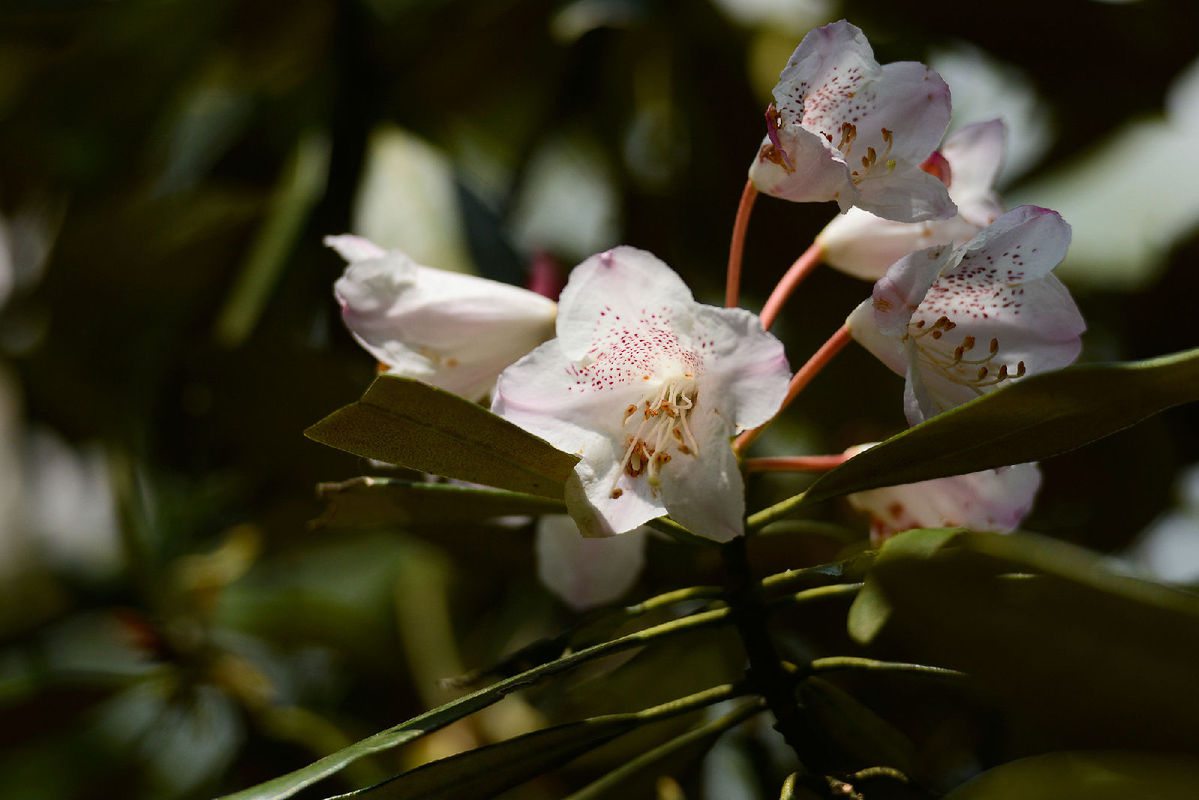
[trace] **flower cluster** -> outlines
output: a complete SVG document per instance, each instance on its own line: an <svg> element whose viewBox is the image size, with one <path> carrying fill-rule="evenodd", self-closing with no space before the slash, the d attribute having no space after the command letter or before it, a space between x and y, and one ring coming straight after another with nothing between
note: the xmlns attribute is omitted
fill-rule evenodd
<svg viewBox="0 0 1199 800"><path fill-rule="evenodd" d="M1005 213L993 186L1003 158L1006 131L999 119L967 125L942 142L950 120L950 90L934 71L914 61L879 65L862 31L843 20L808 33L786 64L766 113L766 134L752 163L730 258L730 298L735 298L740 257L738 236L757 192L792 201L834 201L841 210L808 252L852 275L878 282L826 347L792 378L782 343L766 330L799 278L780 281L761 318L746 310L700 304L675 272L649 252L623 246L590 257L573 270L557 304L530 291L426 267L353 236L326 240L350 263L335 291L349 329L389 372L414 377L476 400L491 392L492 411L580 459L563 498L574 524L565 534L560 521L542 524L538 544L544 580L578 608L610 599L628 586L641 562L641 541L615 550L554 539L578 532L599 539L636 530L664 514L699 536L725 542L745 531L744 453L756 430L776 416L850 337L905 379L905 415L914 425L1028 375L1066 366L1078 356L1084 323L1067 291L1052 273L1069 246L1070 228L1055 212L1026 205ZM999 531L1014 530L1030 508L1041 478L1034 464L858 493L850 503L870 514L875 541L907 528L952 525ZM826 461L832 465L865 449L859 446ZM611 557L610 570L594 562Z"/></svg>

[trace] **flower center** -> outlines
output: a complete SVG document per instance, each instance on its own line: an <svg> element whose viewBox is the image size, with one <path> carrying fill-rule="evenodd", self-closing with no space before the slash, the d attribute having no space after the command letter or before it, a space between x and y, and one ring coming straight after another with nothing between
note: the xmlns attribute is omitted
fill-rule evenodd
<svg viewBox="0 0 1199 800"><path fill-rule="evenodd" d="M969 388L981 395L984 389L1011 379L1023 377L1027 371L1024 361L1019 361L1013 371L1004 363L997 363L1000 347L999 338L991 338L986 355L978 355L975 336L966 335L957 346L950 350L948 343L944 342L945 335L958 326L946 316L941 316L930 325L923 319L910 323L904 338L914 340L923 360L946 379Z"/></svg>
<svg viewBox="0 0 1199 800"><path fill-rule="evenodd" d="M646 397L640 405L631 404L624 410L623 427L636 426L632 434L626 437L626 447L617 481L621 474L637 479L645 474L652 489L659 488L659 471L672 460L671 446L683 455L698 456L699 447L688 421L697 399L697 389L692 376L684 376L679 379L665 381L657 392ZM623 490L614 486L612 493L613 498L619 497Z"/></svg>

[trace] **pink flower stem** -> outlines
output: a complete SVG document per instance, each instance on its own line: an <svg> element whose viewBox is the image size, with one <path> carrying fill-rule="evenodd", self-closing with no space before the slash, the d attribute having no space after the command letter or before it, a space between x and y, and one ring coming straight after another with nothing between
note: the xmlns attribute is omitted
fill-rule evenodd
<svg viewBox="0 0 1199 800"><path fill-rule="evenodd" d="M745 238L749 221L758 192L751 181L747 180L741 196L734 223L729 252L726 280L726 307L737 307L739 300L741 269Z"/></svg>
<svg viewBox="0 0 1199 800"><path fill-rule="evenodd" d="M779 414L790 405L811 380L853 339L847 325L842 325L794 375L789 385L787 394L779 409ZM733 444L734 451L739 454L745 451L760 434L769 423L744 432L737 437Z"/></svg>
<svg viewBox="0 0 1199 800"><path fill-rule="evenodd" d="M760 314L760 318L764 329L769 329L776 319L782 307L801 282L820 264L824 252L818 243L813 243L791 266L776 286L764 305Z"/></svg>
<svg viewBox="0 0 1199 800"><path fill-rule="evenodd" d="M842 464L848 457L843 454L829 455L753 458L747 459L744 463L746 469L750 472L826 472Z"/></svg>

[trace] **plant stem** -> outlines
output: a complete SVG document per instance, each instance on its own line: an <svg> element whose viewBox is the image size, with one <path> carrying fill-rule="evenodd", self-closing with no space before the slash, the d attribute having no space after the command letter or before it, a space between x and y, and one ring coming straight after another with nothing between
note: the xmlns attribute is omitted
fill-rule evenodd
<svg viewBox="0 0 1199 800"><path fill-rule="evenodd" d="M748 459L743 463L748 472L826 472L838 466L848 458L843 454L831 455L754 458Z"/></svg>
<svg viewBox="0 0 1199 800"><path fill-rule="evenodd" d="M823 253L819 243L814 243L798 257L776 286L764 305L760 314L760 318L764 329L769 329L776 319L783 305L802 281L820 264Z"/></svg>
<svg viewBox="0 0 1199 800"><path fill-rule="evenodd" d="M787 394L779 409L779 413L786 409L811 381L852 339L849 329L843 324L794 375L789 385ZM733 445L734 451L739 454L744 452L768 425L769 421L761 426L744 432L737 437Z"/></svg>
<svg viewBox="0 0 1199 800"><path fill-rule="evenodd" d="M726 276L726 307L737 307L739 300L741 269L745 238L752 209L758 193L752 182L747 179L736 213L730 246Z"/></svg>
<svg viewBox="0 0 1199 800"><path fill-rule="evenodd" d="M809 772L804 761L804 752L814 752L815 747L795 698L793 682L783 666L765 623L767 610L761 598L748 561L746 538L742 536L729 541L723 548L726 572L726 589L733 622L737 629L748 656L750 681L766 702L775 719L775 728L794 752L800 766L801 780L813 789L824 783Z"/></svg>

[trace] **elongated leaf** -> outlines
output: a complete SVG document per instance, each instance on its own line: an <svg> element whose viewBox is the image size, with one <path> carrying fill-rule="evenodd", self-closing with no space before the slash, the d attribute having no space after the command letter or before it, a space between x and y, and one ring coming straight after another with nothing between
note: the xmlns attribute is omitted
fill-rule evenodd
<svg viewBox="0 0 1199 800"><path fill-rule="evenodd" d="M513 515L534 515L566 512L563 502L539 496L507 491L448 484L419 483L385 478L361 477L342 482L321 484L317 492L327 503L326 512L314 523L319 527L342 528L363 528L482 521Z"/></svg>
<svg viewBox="0 0 1199 800"><path fill-rule="evenodd" d="M360 400L337 411L305 431L305 435L318 442L358 455L422 471L518 492L561 499L564 484L578 458L562 451L470 401L415 380L392 376L377 377Z"/></svg>
<svg viewBox="0 0 1199 800"><path fill-rule="evenodd" d="M395 777L384 783L330 799L362 798L366 800L449 800L490 797L553 769L637 727L639 723L635 715L615 715L608 717L561 725L439 760Z"/></svg>
<svg viewBox="0 0 1199 800"><path fill-rule="evenodd" d="M292 796L304 788L335 774L362 757L401 746L493 704L510 694L550 676L566 671L581 663L603 656L641 646L672 636L725 623L729 618L729 609L723 608L692 615L658 625L583 649L505 679L359 741L304 767L256 786L227 796L227 800L281 800Z"/></svg>
<svg viewBox="0 0 1199 800"><path fill-rule="evenodd" d="M851 769L867 765L882 764L896 768L906 773L911 771L914 760L915 748L909 738L848 693L829 681L813 676L799 685L799 696L816 730L836 744L836 751L851 756L857 763L838 766Z"/></svg>
<svg viewBox="0 0 1199 800"><path fill-rule="evenodd" d="M938 530L904 533L885 544L867 580L867 589L849 613L849 630L856 640L876 646L894 645L912 660L962 669L1000 700L1005 713L1035 736L1037 748L1133 747L1164 750L1191 747L1199 738L1199 694L1194 691L1195 674L1199 674L1199 595L1112 573L1102 558L1072 545L1028 535L981 534Z"/></svg>
<svg viewBox="0 0 1199 800"><path fill-rule="evenodd" d="M734 684L724 684L636 712L605 715L550 728L432 762L375 786L341 795L330 800L364 797L374 800L454 800L458 798L490 797L539 775L551 771L566 762L606 742L642 726L688 713L740 695L743 690Z"/></svg>
<svg viewBox="0 0 1199 800"><path fill-rule="evenodd" d="M1128 752L1060 752L1014 761L986 772L950 793L944 800L1087 800L1165 800L1193 797L1199 792L1199 758Z"/></svg>
<svg viewBox="0 0 1199 800"><path fill-rule="evenodd" d="M1080 366L1027 378L932 418L864 452L818 479L803 496L806 504L868 489L897 485L1049 458L1105 437L1175 405L1199 401L1199 348L1185 352L1138 362Z"/></svg>

